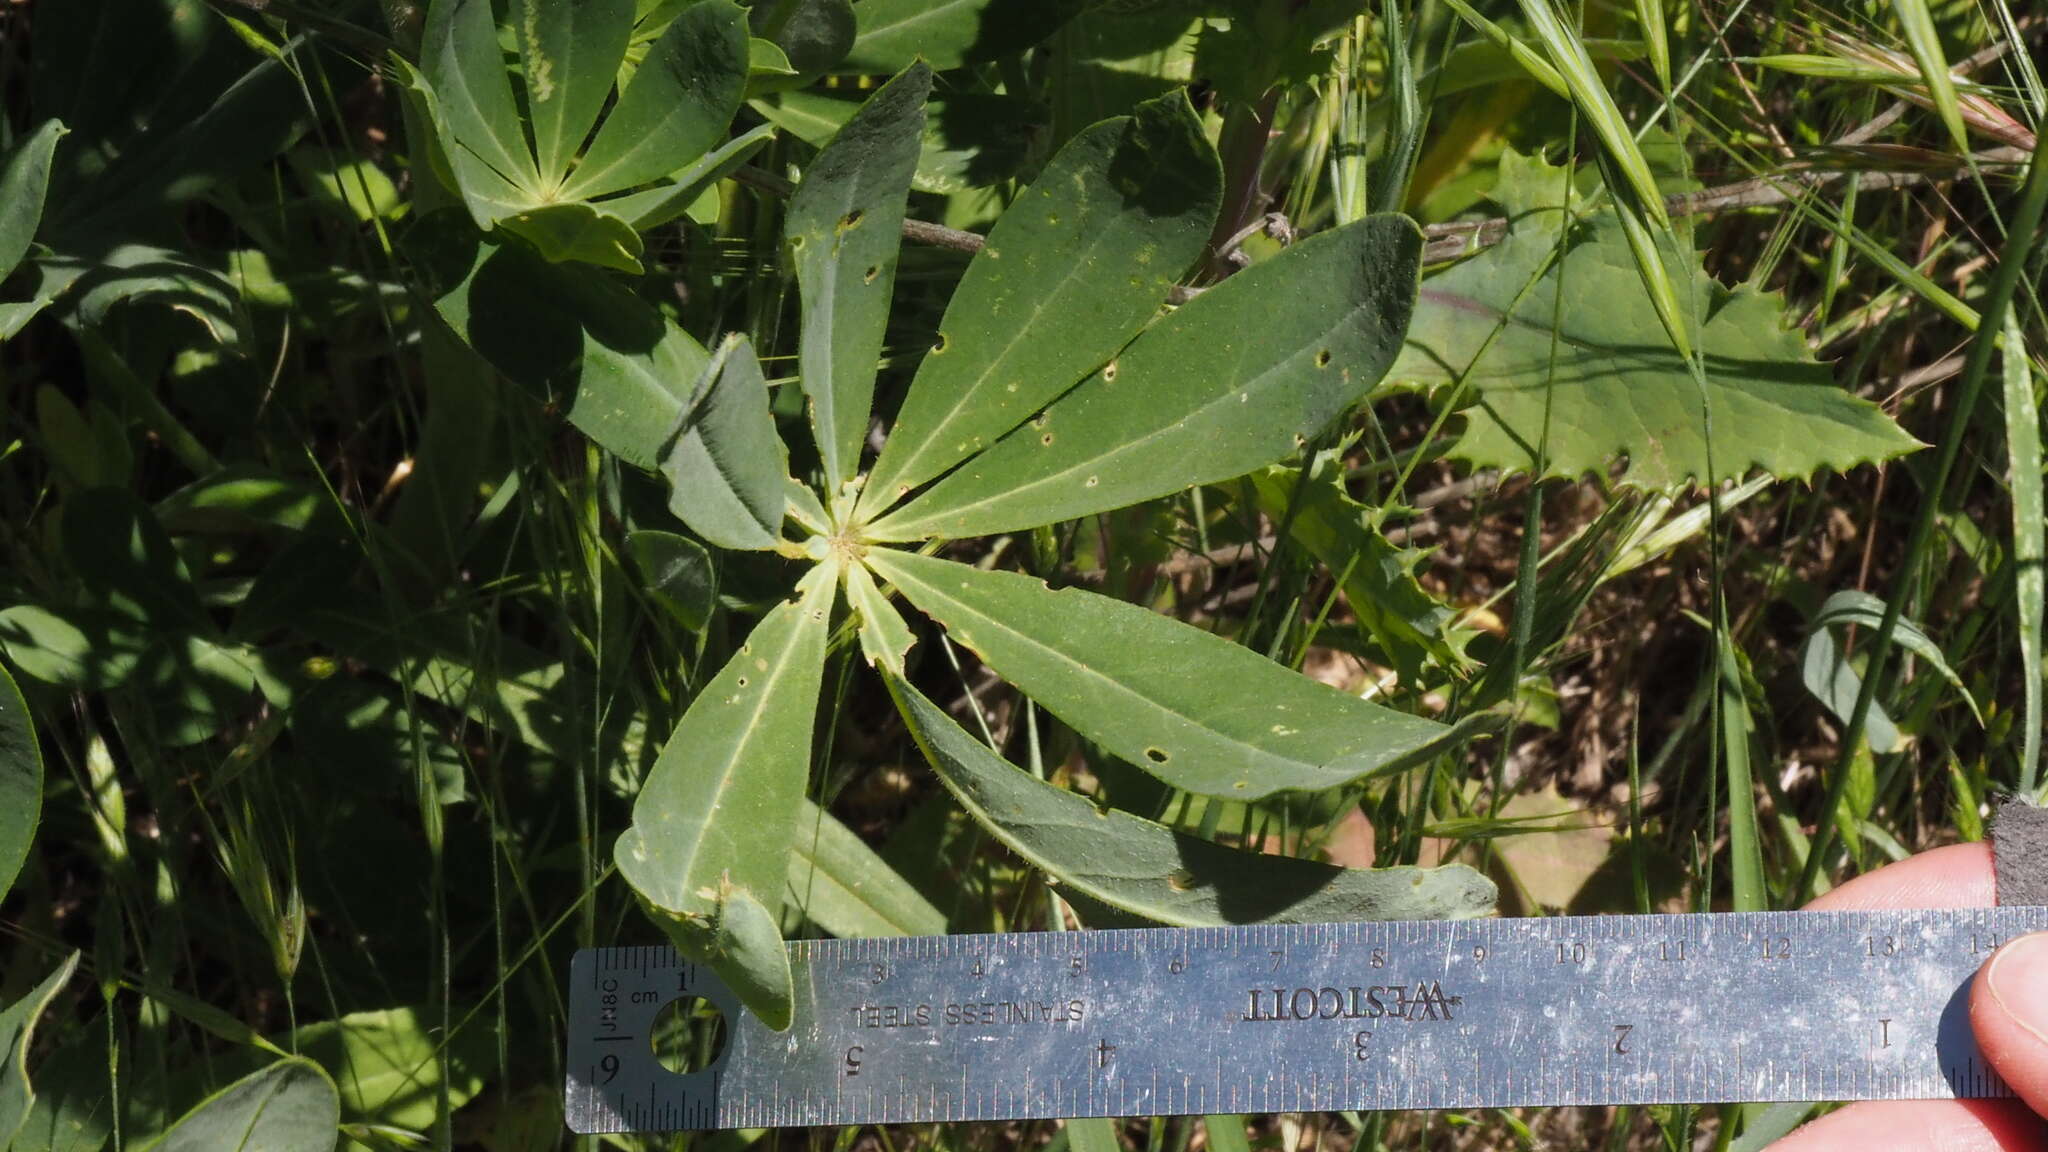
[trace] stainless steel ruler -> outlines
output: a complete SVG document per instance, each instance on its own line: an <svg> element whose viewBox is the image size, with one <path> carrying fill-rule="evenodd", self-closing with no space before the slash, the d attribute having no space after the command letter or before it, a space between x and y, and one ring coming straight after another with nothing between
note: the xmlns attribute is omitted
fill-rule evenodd
<svg viewBox="0 0 2048 1152"><path fill-rule="evenodd" d="M2001 941L2048 926L2048 907L1925 911L1711 914L1124 930L792 942L797 1001L793 1027L778 1034L748 1014L708 970L661 946L579 951L571 969L566 1117L577 1132L1213 1113L1651 1103L2008 1096L1971 1040L1966 1006L1971 976ZM662 1007L686 996L710 1001L725 1017L723 1050L707 1068L679 1075L659 1064L648 1039Z"/></svg>

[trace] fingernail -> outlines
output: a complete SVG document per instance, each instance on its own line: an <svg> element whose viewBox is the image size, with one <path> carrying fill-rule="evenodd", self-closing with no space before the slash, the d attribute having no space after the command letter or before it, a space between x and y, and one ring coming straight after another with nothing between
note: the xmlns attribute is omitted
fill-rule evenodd
<svg viewBox="0 0 2048 1152"><path fill-rule="evenodd" d="M1998 950L1985 972L1986 985L1993 999L2013 1021L2044 1043L2048 1043L2048 933L2034 933L2010 942Z"/></svg>

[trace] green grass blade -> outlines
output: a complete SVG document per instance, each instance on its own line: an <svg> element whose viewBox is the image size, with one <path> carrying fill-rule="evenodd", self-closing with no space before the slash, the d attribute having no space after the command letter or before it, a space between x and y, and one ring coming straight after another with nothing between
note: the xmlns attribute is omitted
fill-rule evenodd
<svg viewBox="0 0 2048 1152"><path fill-rule="evenodd" d="M1595 64L1574 29L1567 28L1549 0L1518 0L1527 22L1543 46L1584 119L1601 142L1607 158L1615 165L1638 201L1641 214L1658 229L1669 229L1669 219L1657 184L1631 130L1601 78Z"/></svg>
<svg viewBox="0 0 2048 1152"><path fill-rule="evenodd" d="M1635 8L1645 50L1661 89L1667 92L1671 90L1672 80L1668 32L1662 0L1635 0Z"/></svg>
<svg viewBox="0 0 2048 1152"><path fill-rule="evenodd" d="M2009 314L2004 329L2002 380L2014 537L2011 551L2023 684L2022 746L2018 778L2020 794L2033 796L2039 780L2043 720L2041 658L2044 596L2048 596L2048 575L2044 575L2044 523L2048 523L2043 494L2043 457L2038 406L2022 329L2016 314Z"/></svg>
<svg viewBox="0 0 2048 1152"><path fill-rule="evenodd" d="M1959 154L1967 156L1970 151L1968 135L1951 72L1927 0L1893 0L1893 9L1901 22L1909 49L1918 64L1932 104L1948 131Z"/></svg>
<svg viewBox="0 0 2048 1152"><path fill-rule="evenodd" d="M1504 50L1533 79L1559 96L1571 100L1571 90L1557 70L1534 49L1479 13L1463 0L1445 0L1449 7L1490 41Z"/></svg>
<svg viewBox="0 0 2048 1152"><path fill-rule="evenodd" d="M2048 200L2048 135L2042 136L2033 151L2018 206L2009 223L2006 238L1983 309L1984 322L1978 324L1971 341L1946 430L1939 443L1939 457L1923 490L1925 494L1909 535L1882 620L1872 643L1864 683L1843 736L1838 761L1829 780L1818 839L1804 866L1791 902L1802 903L1833 852L1833 814L1838 810L1850 778L1850 759L1861 748L1864 724L1880 687L1889 678L1883 674L1913 576L1930 542L1948 482L1968 436L1971 417L2009 308L2027 268Z"/></svg>

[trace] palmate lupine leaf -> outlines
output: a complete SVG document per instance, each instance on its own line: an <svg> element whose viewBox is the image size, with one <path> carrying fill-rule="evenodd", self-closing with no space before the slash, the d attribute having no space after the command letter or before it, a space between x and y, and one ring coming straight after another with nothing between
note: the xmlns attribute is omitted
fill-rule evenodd
<svg viewBox="0 0 2048 1152"><path fill-rule="evenodd" d="M1404 352L1389 374L1390 382L1441 386L1466 378L1477 397L1453 454L1480 466L1528 469L1548 421L1545 474L1569 478L1604 469L1615 454L1629 458L1624 482L1659 487L1707 477L1707 448L1699 385L1643 291L1634 257L1611 210L1600 209L1573 226L1580 232L1558 257L1565 175L1561 169L1510 153L1504 157L1494 198L1510 217L1508 236L1500 243L1424 281ZM1919 446L1876 406L1835 385L1828 367L1816 361L1775 297L1749 286L1722 287L1694 261L1681 273L1704 304L1699 332L1708 396L1714 415L1716 471L1725 478L1758 468L1785 479L1892 458Z"/></svg>
<svg viewBox="0 0 2048 1152"><path fill-rule="evenodd" d="M27 253L42 217L56 146L67 130L61 122L51 119L41 125L9 154L0 170L0 280L4 280Z"/></svg>
<svg viewBox="0 0 2048 1152"><path fill-rule="evenodd" d="M1154 317L1175 281L1201 253L1221 200L1221 166L1183 92L1139 105L1134 115L1103 121L1077 134L997 222L949 301L935 347L925 357L860 498L861 517L869 519L910 491L991 444L1108 360Z"/></svg>
<svg viewBox="0 0 2048 1152"><path fill-rule="evenodd" d="M875 551L867 561L920 609L944 624L951 639L975 651L990 667L1088 738L1176 787L1202 794L1251 800L1285 790L1319 790L1417 763L1463 737L1452 728L1372 704L1285 668L1236 643L1144 608L1080 589L1053 591L1037 579L894 551Z"/></svg>
<svg viewBox="0 0 2048 1152"><path fill-rule="evenodd" d="M807 397L829 495L836 500L842 485L854 478L867 430L880 352L890 305L908 191L920 151L926 98L932 85L930 69L919 62L892 79L868 99L812 161L788 206L785 229L801 293L800 381Z"/></svg>
<svg viewBox="0 0 2048 1152"><path fill-rule="evenodd" d="M693 159L710 151L723 139L743 97L748 67L748 39L744 9L723 0L710 0L684 10L655 43L600 128L587 153L566 182L561 194L570 197L605 196L669 175Z"/></svg>
<svg viewBox="0 0 2048 1152"><path fill-rule="evenodd" d="M613 849L619 870L682 953L711 965L748 1007L776 1030L787 1027L791 1017L791 977L780 934L780 917L797 817L806 786L828 622L838 575L836 559L815 566L799 586L799 597L772 608L721 671L704 687L671 735L636 798L632 823Z"/></svg>
<svg viewBox="0 0 2048 1152"><path fill-rule="evenodd" d="M635 0L516 0L513 15L521 49L528 113L539 170L544 179L557 179L568 171L610 93L635 23Z"/></svg>
<svg viewBox="0 0 2048 1152"><path fill-rule="evenodd" d="M1394 919L1462 919L1490 914L1497 894L1493 883L1469 867L1349 869L1309 860L1232 849L1120 811L1101 809L1084 796L1047 785L999 757L909 684L892 675L884 677L913 735L942 782L976 821L1025 860L1059 878L1062 885L1117 909L1155 923L1180 926Z"/></svg>
<svg viewBox="0 0 2048 1152"><path fill-rule="evenodd" d="M773 549L780 539L789 482L785 448L770 412L767 385L750 341L735 334L722 343L706 370L660 467L671 484L669 509L707 541L728 549Z"/></svg>
<svg viewBox="0 0 2048 1152"><path fill-rule="evenodd" d="M1093 514L1246 473L1290 455L1371 390L1399 353L1414 299L1422 236L1408 217L1375 215L1299 242L1279 255L1239 272L1149 328L1113 361L1004 438L865 530L871 540L901 541L1005 532Z"/></svg>

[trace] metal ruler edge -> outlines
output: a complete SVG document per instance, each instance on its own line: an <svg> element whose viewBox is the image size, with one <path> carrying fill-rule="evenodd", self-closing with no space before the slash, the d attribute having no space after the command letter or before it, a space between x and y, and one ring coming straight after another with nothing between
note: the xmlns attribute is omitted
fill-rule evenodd
<svg viewBox="0 0 2048 1152"><path fill-rule="evenodd" d="M1970 978L1998 943L2048 926L2048 907L1906 911L1774 912L1163 928L800 941L788 944L797 997L793 1027L778 1034L746 1011L710 970L663 946L583 949L571 961L565 1116L577 1133L1214 1113L2010 1096L1976 1051L1966 1014ZM692 996L711 1001L724 1016L724 1048L709 1068L678 1075L658 1063L649 1038L664 1006Z"/></svg>

